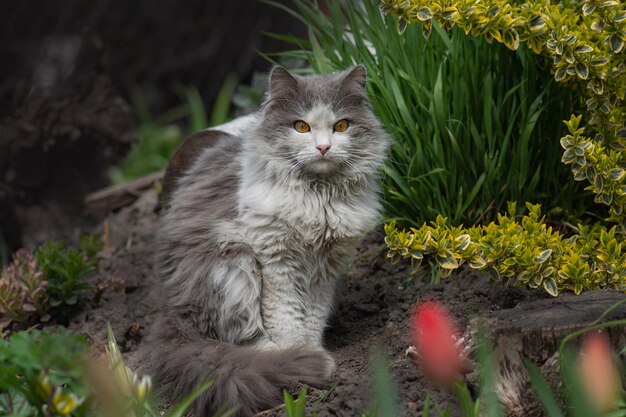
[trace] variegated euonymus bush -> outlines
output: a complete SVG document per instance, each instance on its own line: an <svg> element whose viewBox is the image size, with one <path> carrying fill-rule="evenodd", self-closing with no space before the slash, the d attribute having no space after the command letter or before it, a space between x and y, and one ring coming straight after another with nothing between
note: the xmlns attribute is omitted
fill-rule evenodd
<svg viewBox="0 0 626 417"><path fill-rule="evenodd" d="M540 215L538 206L528 205L531 213L516 221L514 211L488 225L466 229L449 227L444 218L408 232L398 230L393 222L386 226L387 240L392 258L409 258L419 261L425 255L432 254L443 270L452 270L465 261L473 268L491 270L496 277L535 287L542 286L554 296L560 290L572 290L577 294L586 289L610 287L626 290L626 257L621 244L626 234L626 104L624 100L626 88L626 6L617 0L599 0L548 2L531 0L521 3L501 0L381 0L381 11L398 16L398 31L403 32L410 23L421 22L425 36L429 36L434 21L445 29L458 25L467 35L483 36L489 41L495 40L516 51L525 42L533 52L550 60L555 80L573 89L584 104L581 114L574 114L565 123L569 133L560 139L565 150L561 162L570 165L575 181L589 181L588 187L595 195L595 201L609 206L608 221L616 224L610 228L604 225L578 226L577 234L568 238L547 226Z"/></svg>
<svg viewBox="0 0 626 417"><path fill-rule="evenodd" d="M518 217L516 203L509 203L509 214L499 215L495 222L466 229L461 226L456 227L449 225L446 218L440 216L435 221L409 231L399 230L394 221L385 226L386 240L389 250L388 257L395 261L401 258L410 259L414 266L419 266L426 255L432 256L444 271L444 276L465 263L474 269L490 271L496 280L535 288L542 287L550 294L556 296L560 290L569 290L578 294L585 290L612 287L626 291L626 258L616 235L616 226L608 230L601 225L586 226L578 224L578 234L568 237L546 224L539 205L526 204L529 213Z"/></svg>

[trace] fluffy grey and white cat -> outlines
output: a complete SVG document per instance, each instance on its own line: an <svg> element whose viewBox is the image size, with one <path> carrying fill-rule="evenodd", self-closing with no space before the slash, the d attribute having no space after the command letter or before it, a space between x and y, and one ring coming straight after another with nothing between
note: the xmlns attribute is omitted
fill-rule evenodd
<svg viewBox="0 0 626 417"><path fill-rule="evenodd" d="M388 137L371 110L365 89L366 71L362 65L343 72L313 76L296 76L277 66L271 73L269 94L260 112L223 127L213 145L202 150L177 181L168 201L158 236L158 271L162 278L165 306L152 353L152 371L174 400L179 400L205 379L212 379L215 385L193 405L195 415L207 416L219 406L239 406L239 415L245 416L280 403L281 389L299 383L322 385L335 369L333 360L323 347L323 333L332 310L336 283L364 233L377 224L380 214L379 171L387 150Z"/></svg>

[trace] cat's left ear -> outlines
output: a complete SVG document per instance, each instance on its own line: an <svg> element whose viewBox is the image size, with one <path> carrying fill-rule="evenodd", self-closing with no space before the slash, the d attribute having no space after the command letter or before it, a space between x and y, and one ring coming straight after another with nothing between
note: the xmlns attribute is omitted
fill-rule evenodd
<svg viewBox="0 0 626 417"><path fill-rule="evenodd" d="M347 71L348 72L343 79L343 84L350 83L354 83L358 85L362 88L365 88L367 80L367 71L364 65L360 64Z"/></svg>
<svg viewBox="0 0 626 417"><path fill-rule="evenodd" d="M295 93L298 88L298 82L295 77L284 68L280 66L275 66L271 71L269 78L269 93L271 97L275 98L280 96L284 96Z"/></svg>

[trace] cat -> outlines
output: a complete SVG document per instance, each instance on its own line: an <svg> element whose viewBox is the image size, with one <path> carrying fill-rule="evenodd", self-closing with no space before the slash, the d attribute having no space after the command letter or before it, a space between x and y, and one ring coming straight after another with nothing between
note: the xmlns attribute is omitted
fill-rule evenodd
<svg viewBox="0 0 626 417"><path fill-rule="evenodd" d="M215 384L193 404L192 415L208 416L220 407L238 407L237 416L247 416L280 403L282 389L301 383L319 387L327 382L335 368L334 361L323 345L323 334L333 307L336 284L365 233L377 225L381 217L380 174L390 139L373 113L366 92L366 69L361 64L343 72L299 77L278 66L270 72L268 96L258 112L212 130L211 147L194 146L197 156L174 181L175 187L167 198L157 239L157 270L162 282L163 314L153 338L151 361L156 380L173 401L179 401L206 379Z"/></svg>

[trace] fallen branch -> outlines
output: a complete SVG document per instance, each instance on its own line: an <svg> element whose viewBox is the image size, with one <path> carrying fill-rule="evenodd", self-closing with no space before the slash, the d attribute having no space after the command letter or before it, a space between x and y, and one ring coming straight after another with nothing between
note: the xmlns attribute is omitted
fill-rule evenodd
<svg viewBox="0 0 626 417"><path fill-rule="evenodd" d="M129 205L133 203L142 193L155 185L155 183L162 181L164 172L160 171L149 174L127 183L110 186L95 192L87 195L84 201L86 211L90 214L104 214Z"/></svg>

